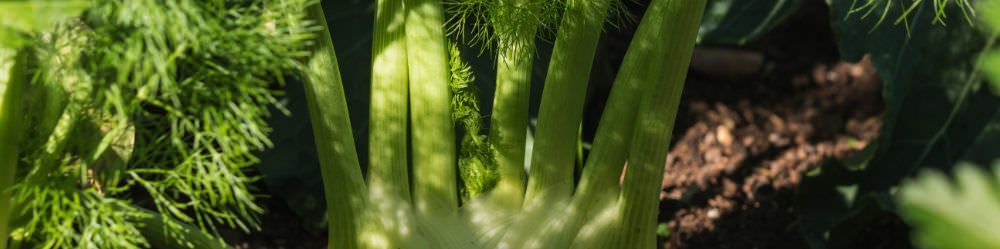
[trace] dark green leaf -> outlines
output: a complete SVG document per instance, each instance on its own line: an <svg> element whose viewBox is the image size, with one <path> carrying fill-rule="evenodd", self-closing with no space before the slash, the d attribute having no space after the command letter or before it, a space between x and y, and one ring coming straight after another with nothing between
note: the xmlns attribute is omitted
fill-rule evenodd
<svg viewBox="0 0 1000 249"><path fill-rule="evenodd" d="M740 45L751 41L768 32L786 18L797 10L800 4L800 0L715 0L709 2L699 33L701 42L732 44Z"/></svg>
<svg viewBox="0 0 1000 249"><path fill-rule="evenodd" d="M979 56L991 45L987 35L965 22L953 22L946 26L931 24L937 14L928 6L921 6L908 16L908 28L879 22L878 18L845 18L850 10L852 1L831 1L832 25L838 40L841 56L847 60L856 61L866 55L870 56L883 81L883 97L886 106L883 129L871 156L862 167L851 167L862 170L847 179L835 175L825 176L826 172L815 177L841 179L841 181L807 181L803 185L816 184L810 188L828 191L845 186L856 187L857 198L846 207L832 208L828 205L807 202L818 201L829 204L830 200L800 199L804 233L814 248L843 247L853 239L850 232L837 232L855 230L857 225L880 209L892 209L894 204L891 197L893 189L903 178L928 165L949 168L962 158L980 148L977 144L987 143L986 131L1000 111L1000 98L990 93L978 71ZM961 16L961 9L949 8L948 16ZM820 193L804 189L799 197L808 197ZM990 154L1000 153L994 149Z"/></svg>

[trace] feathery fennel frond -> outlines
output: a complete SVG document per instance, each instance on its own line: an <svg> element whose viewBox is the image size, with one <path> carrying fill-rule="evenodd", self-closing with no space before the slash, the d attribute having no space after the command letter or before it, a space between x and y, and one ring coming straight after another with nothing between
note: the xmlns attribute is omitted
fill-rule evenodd
<svg viewBox="0 0 1000 249"><path fill-rule="evenodd" d="M88 71L105 73L103 90L98 96L106 113L129 113L135 115L122 117L113 131L121 131L125 123L134 123L136 127L136 153L144 156L130 164L128 176L152 196L160 211L186 222L193 222L204 228L212 228L217 224L239 227L245 230L255 227L254 214L260 211L248 186L255 178L248 176L246 170L259 160L251 153L271 146L266 134L271 130L264 120L270 113L270 107L279 105L272 82L281 81L283 72L298 68L297 59L304 54L301 47L309 38L300 16L285 17L289 13L300 13L308 1L300 0L267 2L257 1L234 3L230 1L172 1L164 3L148 0L108 1L99 4L89 18L97 17L95 28L99 50L90 51L94 62L88 65Z"/></svg>
<svg viewBox="0 0 1000 249"><path fill-rule="evenodd" d="M61 24L54 30L31 34L37 42L36 76L32 87L39 98L28 108L43 114L31 120L27 150L22 153L22 171L14 191L18 219L15 238L22 244L47 248L146 248L150 243L140 234L149 213L137 208L130 198L148 198L165 219L174 219L194 224L203 230L213 231L220 225L248 230L257 227L256 215L262 210L254 203L255 197L250 184L257 179L247 171L259 160L252 154L271 145L267 135L271 128L265 121L272 108L283 110L276 97L286 73L297 71L311 37L312 23L304 20L305 8L316 2L312 0L241 1L201 0L158 1L154 0L97 0L78 21Z"/></svg>
<svg viewBox="0 0 1000 249"><path fill-rule="evenodd" d="M494 48L504 49L509 48L525 48L530 47L519 36L526 32L534 33L536 29L547 30L552 29L558 21L565 0L519 0L507 1L485 0L446 0L445 5L448 15L447 26L447 33L451 36L482 46L484 51ZM520 53L535 53L527 50Z"/></svg>
<svg viewBox="0 0 1000 249"><path fill-rule="evenodd" d="M478 89L475 84L475 78L471 68L462 58L460 48L453 42L450 46L450 59L452 102L452 117L457 124L464 132L459 153L459 171L464 187L461 192L465 200L490 190L496 185L499 175L493 156L493 152L487 140L487 136L482 134L483 128L483 122L480 112Z"/></svg>
<svg viewBox="0 0 1000 249"><path fill-rule="evenodd" d="M849 18L853 16L860 16L861 19L870 18L877 18L876 27L880 25L890 18L894 18L892 23L895 25L903 24L908 25L907 20L914 12L922 8L930 7L935 14L932 23L937 24L946 25L947 14L946 9L952 7L956 7L962 10L964 20L972 25L976 16L976 13L970 0L864 0L853 0L850 10L845 18Z"/></svg>

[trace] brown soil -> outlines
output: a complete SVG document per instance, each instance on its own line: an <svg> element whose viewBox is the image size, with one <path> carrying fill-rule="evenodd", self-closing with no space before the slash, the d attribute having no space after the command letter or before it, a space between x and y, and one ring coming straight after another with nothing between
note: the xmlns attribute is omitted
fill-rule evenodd
<svg viewBox="0 0 1000 249"><path fill-rule="evenodd" d="M791 198L804 172L826 158L842 158L862 148L876 136L881 123L878 114L878 83L869 62L858 64L839 63L831 65L817 65L811 78L795 77L784 83L800 90L798 94L781 97L752 94L728 101L689 98L682 107L693 120L689 126L678 129L680 136L672 148L665 171L662 216L673 233L665 248L803 248L795 222L797 214L791 207ZM690 92L707 91L713 87L693 86ZM713 84L708 82L691 82L695 84ZM761 82L739 84L755 85Z"/></svg>
<svg viewBox="0 0 1000 249"><path fill-rule="evenodd" d="M734 79L712 68L696 68L685 90L674 143L669 155L663 182L660 222L667 224L672 234L663 244L663 248L807 248L799 232L792 200L803 173L827 158L842 158L860 149L877 137L881 124L880 113L882 108L879 80L869 60L854 64L838 61L824 6L806 0L802 9L792 20L756 44L751 44L749 51L760 51L768 61L761 66L763 72L758 75ZM734 51L732 59L747 58L748 51ZM712 48L714 56L719 56L718 48ZM755 60L746 60L748 64L761 63Z"/></svg>

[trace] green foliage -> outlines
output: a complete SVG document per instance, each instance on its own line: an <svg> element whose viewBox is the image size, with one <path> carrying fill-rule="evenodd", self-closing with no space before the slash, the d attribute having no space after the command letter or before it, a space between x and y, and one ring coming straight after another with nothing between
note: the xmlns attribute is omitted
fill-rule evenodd
<svg viewBox="0 0 1000 249"><path fill-rule="evenodd" d="M470 66L463 61L460 48L453 43L450 48L450 58L452 101L452 117L464 133L462 137L458 162L460 175L464 186L462 195L466 200L492 189L496 185L499 175L493 156L493 152L487 140L487 136L482 134L484 124L480 112L478 90L475 84L475 77Z"/></svg>
<svg viewBox="0 0 1000 249"><path fill-rule="evenodd" d="M997 152L987 147L996 140L996 124L1000 123L1000 98L992 94L978 71L980 56L992 46L992 39L967 22L955 23L946 26L934 25L942 15L961 16L962 8L933 9L917 8L907 14L907 30L889 25L878 25L882 21L873 18L858 20L843 18L855 12L858 7L841 1L833 1L831 5L833 26L842 57L856 62L866 55L870 56L883 81L883 97L886 107L882 132L878 140L850 160L843 162L830 162L808 175L796 202L802 213L801 225L803 234L813 248L847 248L858 231L857 227L866 225L881 212L894 212L897 204L893 201L897 184L905 177L927 167L949 168L960 160L974 156L994 158Z"/></svg>
<svg viewBox="0 0 1000 249"><path fill-rule="evenodd" d="M274 85L284 79L286 72L298 70L312 27L303 20L305 7L313 2L306 0L265 1L120 1L98 1L79 19L59 25L53 30L27 34L37 42L37 77L32 86L44 98L32 102L29 113L39 113L32 122L27 149L22 155L24 172L20 176L14 192L19 219L15 237L21 244L46 248L142 248L148 246L149 214L135 207L135 198L151 200L169 223L177 220L196 224L200 230L214 230L218 224L248 230L257 227L256 216L261 210L256 206L249 184L256 180L246 172L258 159L251 153L271 146L267 136L270 128L264 120L277 103ZM166 242L184 247L184 238L177 237Z"/></svg>
<svg viewBox="0 0 1000 249"><path fill-rule="evenodd" d="M448 26L449 35L458 37L465 41L482 45L484 50L492 48L519 48L532 47L527 42L533 43L533 40L526 41L520 38L521 34L527 31L533 32L537 29L551 29L557 22L562 6L566 0L523 0L505 1L483 0L445 0L445 7L449 15ZM532 53L532 50L526 50L521 53Z"/></svg>
<svg viewBox="0 0 1000 249"><path fill-rule="evenodd" d="M928 170L913 180L908 180L903 183L899 194L900 212L907 222L915 226L917 244L922 248L933 249L957 249L1000 248L1000 239L996 235L1000 230L1000 160L993 163L993 174L975 165L964 162L955 167L953 180L938 171Z"/></svg>
<svg viewBox="0 0 1000 249"><path fill-rule="evenodd" d="M928 11L932 12L933 17L931 23L944 25L948 16L955 14L951 8L954 7L960 10L960 14L968 24L974 23L975 11L970 0L905 0L901 1L889 0L853 0L848 8L845 20L856 15L862 20L872 18L876 19L869 31L873 32L887 20L891 20L894 25L904 25L908 30L910 25L909 18L921 15L919 12Z"/></svg>
<svg viewBox="0 0 1000 249"><path fill-rule="evenodd" d="M699 33L701 42L732 44L740 45L751 41L765 34L783 21L797 10L801 2L800 0L715 0L709 2Z"/></svg>

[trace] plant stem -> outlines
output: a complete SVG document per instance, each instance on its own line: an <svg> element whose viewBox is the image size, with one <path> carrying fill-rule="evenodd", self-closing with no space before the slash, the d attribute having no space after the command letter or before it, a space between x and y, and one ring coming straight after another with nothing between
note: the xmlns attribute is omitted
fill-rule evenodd
<svg viewBox="0 0 1000 249"><path fill-rule="evenodd" d="M153 248L174 248L197 249L229 249L231 247L221 240L191 225L181 222L175 221L159 213L135 207L144 214L134 218L134 222L140 224L139 229L142 234Z"/></svg>
<svg viewBox="0 0 1000 249"><path fill-rule="evenodd" d="M645 29L656 29L658 39L657 50L661 50L664 56L660 57L664 66L655 71L661 72L657 79L646 84L632 139L629 167L625 177L621 201L623 216L623 227L630 228L626 231L620 231L614 244L623 248L651 248L655 246L656 221L659 199L659 189L662 183L664 167L673 129L682 92L703 12L707 0L654 0L640 28L641 32Z"/></svg>
<svg viewBox="0 0 1000 249"><path fill-rule="evenodd" d="M529 113L531 78L535 49L535 36L537 28L533 26L522 29L515 30L511 37L517 40L509 43L511 47L501 47L497 60L497 78L496 87L489 138L500 174L500 178L496 188L493 193L494 200L505 206L517 208L523 204L524 190L524 170L526 133L530 117Z"/></svg>
<svg viewBox="0 0 1000 249"><path fill-rule="evenodd" d="M407 9L406 30L409 67L411 106L413 165L413 196L415 207L420 214L448 214L457 212L458 198L456 173L457 169L454 125L451 118L451 102L449 62L446 47L443 22L443 10L441 0L406 0L405 4Z"/></svg>
<svg viewBox="0 0 1000 249"><path fill-rule="evenodd" d="M315 141L320 162L327 208L329 237L329 248L359 248L359 229L366 201L365 191L366 187L363 179L353 138L342 80L329 28L321 4L315 4L309 8L309 19L321 25L312 56L307 62L305 87L308 107L315 136Z"/></svg>
<svg viewBox="0 0 1000 249"><path fill-rule="evenodd" d="M573 189L573 172L576 153L577 129L582 121L582 114L592 66L599 38L610 7L610 0L569 0L557 36L543 93L541 105L538 116L537 136L531 162L530 176L526 196L526 207L531 208L537 203L543 203L552 199L566 199L571 196Z"/></svg>
<svg viewBox="0 0 1000 249"><path fill-rule="evenodd" d="M22 128L24 101L22 97L26 94L27 80L24 76L26 70L25 65L26 56L24 52L8 48L0 48L0 99L0 137L0 249L6 249L10 232L9 228L12 208L12 199L10 189L14 182L18 163L19 148L23 132Z"/></svg>
<svg viewBox="0 0 1000 249"><path fill-rule="evenodd" d="M369 154L371 160L368 168L369 198L368 215L365 219L361 233L362 245L369 248L397 248L406 246L409 234L401 232L412 228L412 211L409 207L411 202L408 163L408 98L409 90L405 24L406 15L403 0L378 0L373 38L373 52L372 87Z"/></svg>
<svg viewBox="0 0 1000 249"><path fill-rule="evenodd" d="M371 193L375 195L390 194L410 203L407 150L408 146L408 83L406 37L404 25L406 15L402 0L379 0L377 5L373 44L372 94L371 102L370 147L369 183L372 187L372 191L385 193Z"/></svg>

